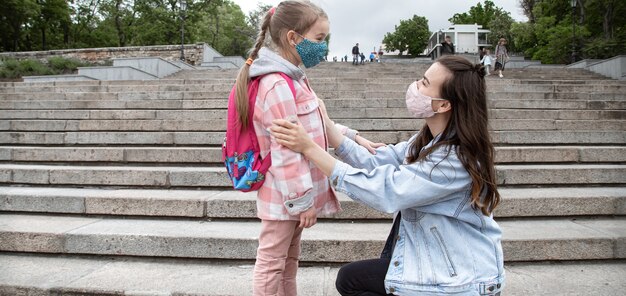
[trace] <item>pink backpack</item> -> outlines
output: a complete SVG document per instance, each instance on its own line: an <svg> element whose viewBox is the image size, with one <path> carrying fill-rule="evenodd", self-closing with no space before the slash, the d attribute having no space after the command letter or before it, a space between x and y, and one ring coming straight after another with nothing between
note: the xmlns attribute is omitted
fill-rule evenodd
<svg viewBox="0 0 626 296"><path fill-rule="evenodd" d="M238 119L239 115L235 104L236 98L235 94L237 86L233 86L228 101L228 111L226 135L222 148L223 158L229 177L233 184L234 189L245 192L258 190L262 185L265 179L265 175L271 165L271 153L262 159L260 156L260 149L253 123L254 108L258 91L260 81L263 76L253 78L249 83L248 88L249 109L248 114L248 126L243 130ZM295 98L296 94L295 88L292 79L284 73L278 72L287 82Z"/></svg>

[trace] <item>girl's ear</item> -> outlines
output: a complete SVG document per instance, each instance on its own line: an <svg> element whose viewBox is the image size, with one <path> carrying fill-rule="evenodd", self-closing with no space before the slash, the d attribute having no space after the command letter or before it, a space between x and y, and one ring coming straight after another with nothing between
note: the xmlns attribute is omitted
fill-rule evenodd
<svg viewBox="0 0 626 296"><path fill-rule="evenodd" d="M295 46L296 44L295 40L297 35L295 31L291 30L289 30L286 35L287 41L289 45Z"/></svg>

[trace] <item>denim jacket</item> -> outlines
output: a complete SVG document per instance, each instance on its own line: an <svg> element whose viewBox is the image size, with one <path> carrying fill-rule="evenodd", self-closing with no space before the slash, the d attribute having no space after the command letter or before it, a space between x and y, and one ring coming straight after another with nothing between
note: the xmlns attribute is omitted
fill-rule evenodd
<svg viewBox="0 0 626 296"><path fill-rule="evenodd" d="M454 147L441 147L436 149L423 161L407 164L406 158L410 141L376 149L377 154L373 155L350 139L345 139L335 153L345 162L337 161L331 176L333 186L353 199L368 206L387 213L399 213L397 232L385 281L387 293L401 295L494 295L502 290L504 282L503 254L501 244L501 230L492 217L483 215L480 210L472 208L470 199L471 178L458 158ZM436 137L428 146L436 142Z"/></svg>

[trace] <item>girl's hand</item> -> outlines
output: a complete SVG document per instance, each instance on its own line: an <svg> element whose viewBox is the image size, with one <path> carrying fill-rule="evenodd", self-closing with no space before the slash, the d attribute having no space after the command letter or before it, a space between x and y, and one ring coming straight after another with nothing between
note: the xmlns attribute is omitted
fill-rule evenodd
<svg viewBox="0 0 626 296"><path fill-rule="evenodd" d="M309 228L316 224L317 218L317 211L314 205L306 211L300 213L300 223L298 227L303 228Z"/></svg>
<svg viewBox="0 0 626 296"><path fill-rule="evenodd" d="M380 147L386 146L386 144L382 143L374 143L359 135L356 135L355 140L355 142L364 147L372 154L375 155L376 153L376 149Z"/></svg>
<svg viewBox="0 0 626 296"><path fill-rule="evenodd" d="M296 152L302 153L306 150L316 145L310 138L304 128L298 123L292 123L286 120L282 119L277 119L273 121L273 125L270 130L271 135L275 137L277 143L282 145Z"/></svg>

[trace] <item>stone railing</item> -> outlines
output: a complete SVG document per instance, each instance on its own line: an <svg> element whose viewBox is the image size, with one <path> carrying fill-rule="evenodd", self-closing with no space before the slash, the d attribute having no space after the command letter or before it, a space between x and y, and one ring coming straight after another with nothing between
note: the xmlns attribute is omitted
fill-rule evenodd
<svg viewBox="0 0 626 296"><path fill-rule="evenodd" d="M66 58L72 58L96 64L105 64L116 58L149 57L159 57L169 61L176 61L180 60L180 45L159 45L157 46L142 46L120 47L94 48L53 50L45 51L17 52L8 52L0 53L0 57L10 57L18 59L36 59L44 61L48 58L60 56ZM211 47L202 42L197 44L188 44L184 46L185 61L189 64L194 65L201 65L203 62L211 62L211 60L205 61L206 49ZM211 53L208 57L212 59L216 54Z"/></svg>

